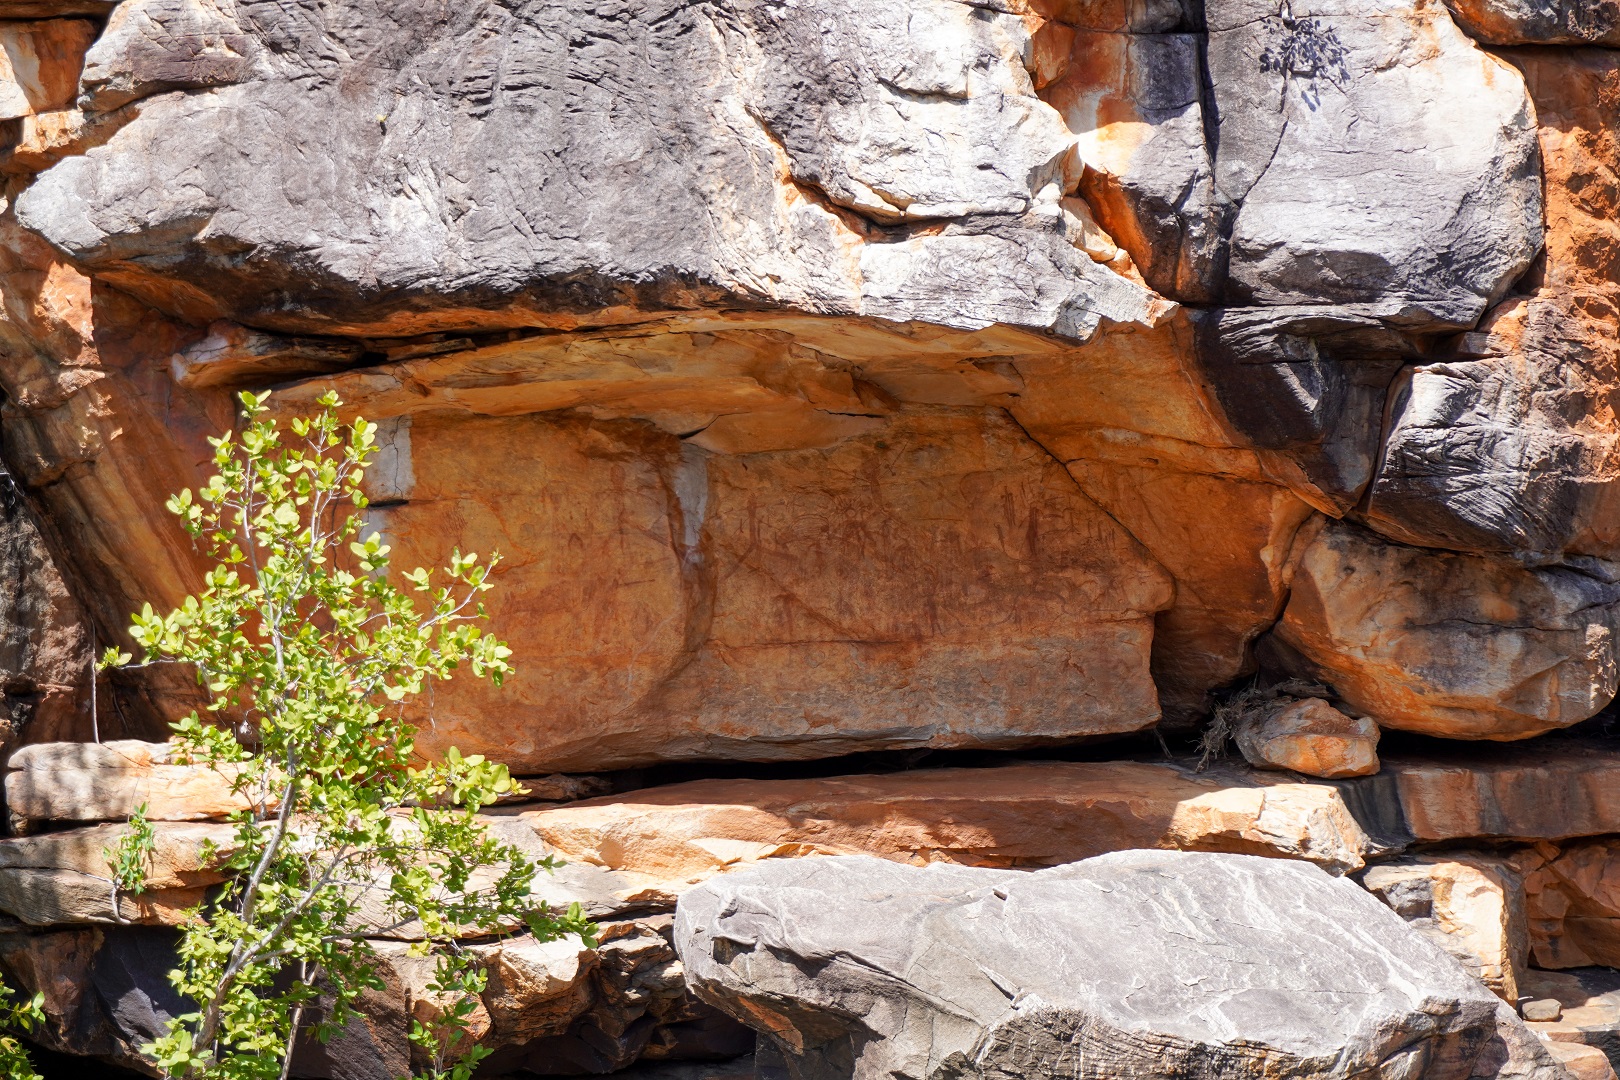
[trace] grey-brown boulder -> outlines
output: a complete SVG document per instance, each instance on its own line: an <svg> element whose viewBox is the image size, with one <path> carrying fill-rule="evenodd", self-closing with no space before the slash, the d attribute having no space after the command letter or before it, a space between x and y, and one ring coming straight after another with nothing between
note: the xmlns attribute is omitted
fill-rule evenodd
<svg viewBox="0 0 1620 1080"><path fill-rule="evenodd" d="M1234 732L1234 742L1247 762L1259 768L1288 770L1325 779L1375 774L1380 768L1376 750L1379 734L1377 726L1369 718L1349 716L1322 699L1283 697L1245 714Z"/></svg>
<svg viewBox="0 0 1620 1080"><path fill-rule="evenodd" d="M1607 0L1447 0L1447 5L1466 32L1479 40L1498 45L1554 44L1620 46L1620 8Z"/></svg>
<svg viewBox="0 0 1620 1080"><path fill-rule="evenodd" d="M1368 494L1365 519L1376 530L1407 543L1464 550L1535 553L1539 558L1612 558L1620 548L1616 509L1620 504L1620 453L1615 419L1620 406L1620 271L1613 179L1620 170L1620 149L1612 125L1612 104L1620 93L1620 60L1605 50L1509 50L1502 54L1522 72L1538 116L1541 158L1547 179L1545 250L1533 272L1473 330L1459 336L1402 374L1394 389L1378 475Z"/></svg>
<svg viewBox="0 0 1620 1080"><path fill-rule="evenodd" d="M1321 528L1299 557L1288 604L1272 635L1272 659L1292 674L1327 684L1351 707L1376 719L1380 726L1462 739L1518 739L1584 721L1610 702L1620 681L1616 632L1620 619L1620 584L1599 567L1529 566L1507 558L1436 552L1392 544L1357 526L1333 522Z"/></svg>
<svg viewBox="0 0 1620 1080"><path fill-rule="evenodd" d="M1269 307L1213 309L1200 313L1194 356L1223 417L1248 445L1262 453L1270 475L1316 509L1339 518L1355 506L1375 473L1382 414L1389 384L1417 350L1395 320L1377 317L1364 308L1311 305L1285 305Z"/></svg>
<svg viewBox="0 0 1620 1080"><path fill-rule="evenodd" d="M681 898L674 938L696 994L755 1027L792 1076L805 1080L972 1077L1151 1078L1182 1070L1214 1079L1280 1074L1303 1077L1369 1075L1444 1078L1559 1077L1560 1070L1516 1015L1446 954L1359 887L1305 864L1229 855L1131 851L1030 873L947 866L909 867L873 859L841 858L770 864L711 881Z"/></svg>
<svg viewBox="0 0 1620 1080"><path fill-rule="evenodd" d="M773 306L974 328L1004 322L1086 339L1104 318L1127 322L1150 317L1157 298L1068 242L1059 201L1079 184L1080 161L1060 116L1037 97L1023 61L1031 30L1020 16L936 0L898 12L881 5L661 4L619 12L550 2L515 11L502 4L379 3L338 13L251 0L224 6L129 0L91 55L85 82L92 109L143 99L143 111L105 145L57 163L19 200L19 218L98 273L172 312L315 330L369 325L382 332L598 323L704 305ZM284 152L292 144L327 164L311 170ZM513 158L502 147L546 145L539 159ZM562 188L594 192L590 199L553 197ZM243 128L230 119L248 112L265 121ZM902 230L870 243L873 224Z"/></svg>
<svg viewBox="0 0 1620 1080"><path fill-rule="evenodd" d="M1230 269L1232 290L1260 304L1365 305L1365 313L1415 328L1468 327L1522 274L1541 245L1542 213L1533 106L1516 71L1470 42L1440 4L1319 0L1304 4L1262 0L1219 0L1206 6L1209 75L1220 122L1215 184L1238 207L1231 232Z"/></svg>

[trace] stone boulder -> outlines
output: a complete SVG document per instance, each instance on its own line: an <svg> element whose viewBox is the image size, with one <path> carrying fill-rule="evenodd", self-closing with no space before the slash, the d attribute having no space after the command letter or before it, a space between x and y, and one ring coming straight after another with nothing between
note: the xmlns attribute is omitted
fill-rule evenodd
<svg viewBox="0 0 1620 1080"><path fill-rule="evenodd" d="M47 1022L33 1033L35 1040L49 1049L154 1075L158 1074L140 1048L164 1033L173 1018L187 1011L187 1001L178 995L167 976L176 964L176 932L160 927L126 926L39 930L9 926L0 931L0 980L25 994L41 993ZM97 1065L81 1060L70 1076L89 1076Z"/></svg>
<svg viewBox="0 0 1620 1080"><path fill-rule="evenodd" d="M1363 885L1398 914L1457 959L1509 1005L1517 1005L1520 999L1519 984L1528 961L1529 943L1523 881L1507 859L1470 853L1447 853L1373 866L1360 877Z"/></svg>
<svg viewBox="0 0 1620 1080"><path fill-rule="evenodd" d="M1377 754L1378 728L1369 718L1348 716L1320 698L1281 698L1242 717L1233 737L1245 760L1257 768L1288 770L1322 778L1338 778L1375 774L1380 769Z"/></svg>
<svg viewBox="0 0 1620 1080"><path fill-rule="evenodd" d="M1620 164L1612 104L1620 93L1620 60L1607 50L1507 50L1503 55L1521 71L1535 105L1546 189L1546 248L1535 269L1477 326L1402 373L1391 396L1388 431L1376 480L1368 493L1366 520L1374 529L1408 543L1473 551L1532 552L1542 557L1611 558L1619 551L1620 455L1615 418L1620 412L1620 265L1614 257L1620 234L1612 183Z"/></svg>
<svg viewBox="0 0 1620 1080"><path fill-rule="evenodd" d="M6 803L15 822L119 821L129 819L138 807L145 806L149 821L220 821L250 805L250 794L234 791L230 773L203 766L175 763L172 744L117 740L104 743L43 743L24 747L9 758L5 780ZM277 805L272 795L268 805Z"/></svg>
<svg viewBox="0 0 1620 1080"><path fill-rule="evenodd" d="M1610 702L1620 684L1616 630L1620 623L1620 583L1601 567L1527 566L1507 558L1435 552L1392 544L1352 524L1334 522L1321 528L1299 556L1288 605L1271 635L1270 661L1292 675L1329 685L1348 706L1375 719L1380 726L1460 739L1519 739L1584 721Z"/></svg>
<svg viewBox="0 0 1620 1080"><path fill-rule="evenodd" d="M1085 339L1104 318L1132 322L1155 307L1153 294L1069 244L1058 201L1080 182L1074 139L1055 110L1038 98L1023 62L1032 29L1018 15L934 0L900 10L871 2L783 6L744 0L711 11L665 3L623 14L552 1L518 11L490 0L459 6L379 0L338 12L290 10L270 0L204 6L171 0L129 0L90 54L84 83L92 110L141 100L142 111L105 144L51 167L18 203L22 220L98 273L172 312L315 330L369 325L383 333L604 321L701 306L769 306L976 327L1009 322ZM329 166L311 169L284 151L292 144ZM547 146L540 159L511 157L510 145ZM244 130L231 118L249 113L265 120ZM901 230L870 243L874 225Z"/></svg>
<svg viewBox="0 0 1620 1080"><path fill-rule="evenodd" d="M1205 1077L1374 1075L1429 1078L1560 1077L1562 1072L1514 1013L1434 945L1367 893L1310 865L1230 855L1129 851L1030 873L939 865L915 868L861 857L772 864L709 882L681 898L674 937L695 993L754 1026L794 1080L973 1077L1149 1078L1183 1070Z"/></svg>
<svg viewBox="0 0 1620 1080"><path fill-rule="evenodd" d="M1215 185L1237 208L1230 243L1230 289L1255 304L1359 305L1366 315L1390 318L1409 328L1468 328L1522 274L1541 245L1542 209L1533 106L1515 69L1473 45L1439 3L1404 0L1215 0L1206 6L1209 72L1219 124Z"/></svg>

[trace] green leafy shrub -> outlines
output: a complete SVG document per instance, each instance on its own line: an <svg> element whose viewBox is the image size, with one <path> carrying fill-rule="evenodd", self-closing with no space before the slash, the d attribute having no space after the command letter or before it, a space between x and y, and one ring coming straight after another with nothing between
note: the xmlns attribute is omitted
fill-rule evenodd
<svg viewBox="0 0 1620 1080"><path fill-rule="evenodd" d="M0 1028L10 1031L29 1031L44 1023L45 1018L42 1009L44 995L36 994L26 1002L14 1002L15 992L0 983ZM28 1056L18 1039L11 1035L0 1034L0 1075L9 1080L43 1080L33 1068Z"/></svg>
<svg viewBox="0 0 1620 1080"><path fill-rule="evenodd" d="M439 575L422 568L402 575L408 591L389 581L389 548L376 533L362 536L363 476L376 447L374 423L341 424L335 395L324 397L317 417L293 420L285 433L267 416L266 395L242 394L246 424L239 435L214 438L216 475L199 492L183 491L168 502L192 538L217 561L202 591L165 616L145 607L130 631L148 659L193 662L210 693L215 723L194 714L175 725L178 760L208 765L229 776L248 801L229 852L212 851L233 876L184 926L173 983L197 1006L147 1049L170 1076L189 1080L277 1080L301 1029L325 1040L356 1017L355 1005L367 987L381 989L379 961L367 938L419 926L419 953L439 955L436 991L449 1003L433 1024L416 1023L411 1036L433 1062L424 1075L435 1080L464 1080L482 1056L465 1029L484 974L456 945L468 933L498 933L525 925L544 941L574 933L593 945L592 929L577 906L552 913L529 898L532 879L551 867L487 836L476 811L515 788L505 766L451 750L441 764L420 761L403 707L430 684L463 671L499 684L510 671L508 647L479 628L487 616L479 600L499 559L455 552ZM144 823L132 828L112 860L124 888L136 888L152 839Z"/></svg>

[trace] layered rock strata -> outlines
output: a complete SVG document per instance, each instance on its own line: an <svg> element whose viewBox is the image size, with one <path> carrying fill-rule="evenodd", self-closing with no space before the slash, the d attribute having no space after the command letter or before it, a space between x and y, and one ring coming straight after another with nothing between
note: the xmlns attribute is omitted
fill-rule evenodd
<svg viewBox="0 0 1620 1080"><path fill-rule="evenodd" d="M498 753L524 772L626 767L679 758L805 758L873 748L1022 746L1199 722L1214 692L1267 663L1286 675L1310 667L1375 723L1468 738L1518 738L1589 716L1614 693L1604 412L1602 204L1579 179L1613 156L1587 100L1610 78L1598 56L1491 54L1466 36L1479 19L1432 4L1342 2L1313 11L1219 4L1195 18L1176 5L985 8L937 0L899 14L851 0L604 12L551 2L288 11L276 4L125 0L104 24L76 16L17 26L39 63L14 71L17 134L5 228L6 460L62 545L98 634L115 639L130 609L175 602L199 578L160 508L164 495L199 480L203 436L231 423L230 390L274 387L284 416L331 388L385 428L372 517L403 559L431 560L452 545L513 553L493 614L529 657L502 700L469 688L440 696L434 744ZM1338 557L1370 577L1407 567L1395 593L1415 627L1400 634L1382 612L1307 610L1298 583L1318 581L1324 537L1361 537ZM134 669L116 676L124 735L159 730L180 699L170 673ZM1511 611L1428 611L1456 590L1512 592ZM1409 639L1418 679L1399 695L1372 695ZM1579 388L1536 390L1585 341ZM547 148L533 163L498 151L516 143Z"/></svg>
<svg viewBox="0 0 1620 1080"><path fill-rule="evenodd" d="M1478 784L1483 770L1393 756L1376 777L1324 782L1226 764L1207 769L1148 762L1052 762L799 780L700 780L557 805L518 804L487 809L486 825L502 840L567 864L535 881L537 903L578 903L606 929L600 953L565 943L538 944L516 926L504 938L467 941L491 974L475 1026L504 1069L549 1075L614 1071L637 1061L684 1060L743 1053L750 1045L745 1031L687 994L686 972L671 952L670 917L681 898L757 871L796 875L789 865L854 854L903 868L955 866L1017 880L1113 852L1260 856L1363 888L1455 962L1457 976L1517 1006L1545 968L1609 962L1613 841L1602 836L1537 841L1550 782L1575 791L1574 777L1601 778L1614 761L1588 745L1492 778L1492 822L1420 816L1426 799L1459 803L1457 783ZM221 816L206 785L181 776L173 791L192 793L192 806L171 803L155 822L148 890L134 895L116 890L109 855L127 826L29 819L37 834L0 842L0 973L23 989L47 991L49 1045L146 1068L138 1046L180 1008L161 978L172 962L172 929L212 886L234 830ZM429 988L432 960L411 955L412 928L380 928L375 942L393 973L366 1007L367 1020L326 1049L301 1049L292 1075L306 1080L393 1076L410 1054L405 1036L410 1017L431 1020L440 1003ZM23 761L61 763L59 788L17 769L42 805L84 783L71 764L98 761L81 746L30 747ZM163 746L125 744L112 749L148 770L207 771L168 763ZM1620 828L1570 803L1565 818L1602 835ZM1423 839L1401 821L1425 822Z"/></svg>
<svg viewBox="0 0 1620 1080"><path fill-rule="evenodd" d="M566 776L547 788L566 806L502 806L488 818L502 836L570 860L542 898L580 901L610 929L601 953L570 954L517 937L478 944L492 977L478 1023L506 1072L593 1072L746 1051L747 1032L686 993L667 924L676 897L729 888L727 874L815 875L800 856L878 855L873 874L1010 875L1019 888L1109 851L1120 882L1189 850L1275 884L1277 910L1320 895L1431 960L1461 960L1428 1053L1352 1039L1314 1044L1394 1075L1553 1074L1482 987L1511 1000L1546 968L1616 964L1620 766L1602 736L1521 742L1589 720L1620 688L1616 392L1620 385L1620 74L1614 5L1590 0L1120 0L582 4L553 0L369 0L314 7L261 0L14 0L0 7L0 731L13 838L0 841L1 971L47 997L52 1045L128 1064L178 1006L161 981L171 925L219 879L199 853L241 796L145 742L197 704L193 671L135 663L92 683L90 660L145 602L164 609L200 586L202 568L162 503L206 478L210 436L235 424L234 391L268 389L279 420L305 413L330 389L380 427L367 519L408 567L459 548L507 555L489 610L519 669L500 694L458 679L421 712L424 752L487 752L525 776L932 749L1016 750L1161 732L1180 740L1252 693L1309 695L1239 726L1241 764L1119 760L662 785ZM392 1078L410 1068L404 1025L438 1007L396 938L397 964L362 1025L328 1048L302 1047L295 1075ZM157 823L159 884L138 898L112 891L104 850L141 803ZM1513 1053L1476 1067L1460 1064L1494 1023ZM1550 1030L1573 1072L1604 1037ZM772 1080L804 1065L772 1043L752 1066ZM1380 730L1473 741L1468 752L1384 739Z"/></svg>

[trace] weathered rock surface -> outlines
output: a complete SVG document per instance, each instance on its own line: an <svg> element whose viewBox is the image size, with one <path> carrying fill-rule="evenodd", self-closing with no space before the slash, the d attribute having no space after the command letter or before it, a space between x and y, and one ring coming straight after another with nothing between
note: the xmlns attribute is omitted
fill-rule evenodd
<svg viewBox="0 0 1620 1080"><path fill-rule="evenodd" d="M90 656L83 613L72 597L12 479L0 469L0 596L0 754L7 753L25 731L37 738L82 736L81 713L87 712Z"/></svg>
<svg viewBox="0 0 1620 1080"><path fill-rule="evenodd" d="M830 448L734 456L711 453L640 425L528 417L452 422L418 419L397 429L410 499L373 513L402 566L430 564L453 546L475 551L494 535L510 557L488 605L493 621L526 640L537 662L497 690L472 684L439 699L423 745L497 754L518 770L622 767L675 757L771 760L821 756L881 746L1018 746L1146 728L1159 716L1149 668L1153 613L1170 601L1168 578L1133 539L1079 489L1066 471L1004 416L937 410L893 417L885 427ZM491 721L514 711L528 719L522 726ZM601 554L581 567L583 550Z"/></svg>
<svg viewBox="0 0 1620 1080"><path fill-rule="evenodd" d="M918 868L858 857L772 864L709 882L681 898L674 937L696 993L756 1027L796 1078L1084 1076L1116 1078L1163 1076L1167 1069L1190 1069L1213 1078L1281 1072L1322 1077L1363 1071L1428 1077L1559 1076L1559 1069L1515 1014L1440 950L1362 890L1301 863L1225 855L1132 851L1031 873L936 865Z"/></svg>
<svg viewBox="0 0 1620 1080"><path fill-rule="evenodd" d="M1507 558L1441 553L1391 544L1356 526L1335 522L1321 529L1299 557L1288 604L1273 633L1275 662L1295 675L1324 683L1353 708L1373 717L1381 726L1461 739L1518 739L1585 720L1611 701L1620 682L1616 630L1620 620L1620 583L1565 566L1525 566Z"/></svg>
<svg viewBox="0 0 1620 1080"><path fill-rule="evenodd" d="M1520 998L1519 984L1528 961L1529 941L1523 882L1509 860L1468 853L1423 856L1413 860L1382 864L1367 869L1361 883L1422 933L1444 949L1507 1003L1515 1006Z"/></svg>
<svg viewBox="0 0 1620 1080"><path fill-rule="evenodd" d="M162 1034L169 1021L187 1007L165 976L175 962L174 931L154 927L105 927L43 931L7 929L0 936L0 974L9 986L43 994L47 1023L35 1032L38 1041L49 1048L75 1055L97 1058L155 1076L155 1071L141 1057L139 1046Z"/></svg>
<svg viewBox="0 0 1620 1080"><path fill-rule="evenodd" d="M1357 868L1378 848L1356 823L1334 787L1286 782L1275 776L1226 773L1199 775L1175 767L1128 762L1035 764L981 769L947 769L798 781L696 781L522 814L518 819L569 860L600 865L650 883L652 894L676 893L720 871L760 861L818 854L864 854L917 864L939 861L991 867L1043 867L1128 848L1164 848L1251 853L1312 861L1338 873Z"/></svg>
<svg viewBox="0 0 1620 1080"><path fill-rule="evenodd" d="M1226 242L1233 207L1217 190L1206 140L1206 113L1199 36L1174 32L1183 20L1179 5L1159 5L1163 10L1120 21L1098 19L1079 29L1046 29L1056 51L1064 38L1068 49L1058 54L1056 80L1041 89L1041 96L1056 108L1074 133L1086 168L1082 181L1083 207L1105 229L1103 246L1091 253L1102 262L1116 259L1107 249L1118 243L1154 290L1177 300L1202 303L1217 299L1224 285Z"/></svg>
<svg viewBox="0 0 1620 1080"><path fill-rule="evenodd" d="M1200 721L1212 691L1253 670L1252 644L1280 611L1293 536L1315 508L1337 515L1357 505L1375 470L1385 390L1431 329L1471 322L1541 242L1534 118L1519 78L1462 37L1440 7L1339 8L1303 15L1342 55L1306 57L1311 37L1274 11L1209 13L1210 37L1180 5L1066 5L1024 13L935 0L900 14L850 0L602 11L561 4L386 5L310 13L259 0L224 5L128 0L88 51L77 105L29 117L10 167L21 179L7 228L8 458L73 544L74 571L106 637L142 602L173 603L197 580L192 556L169 542L163 496L200 479L201 437L229 423L228 390L306 377L277 396L292 411L330 386L385 426L390 463L376 475L374 520L405 560L435 561L448 546L514 551L496 614L528 659L501 702L457 686L428 747L495 751L521 771L598 770L680 758L793 758L904 746L1018 746ZM175 689L147 670L119 690L134 735L172 719ZM1263 98L1263 155L1226 122ZM1283 270L1336 266L1307 296ZM548 146L538 165L500 151L515 144ZM1164 298L1225 306L1193 320Z"/></svg>
<svg viewBox="0 0 1620 1080"><path fill-rule="evenodd" d="M1587 50L1510 50L1502 54L1520 70L1535 104L1547 191L1545 252L1534 272L1475 329L1444 346L1439 356L1404 372L1393 398L1379 475L1368 494L1367 521L1381 532L1410 543L1464 549L1612 558L1617 550L1617 409L1620 405L1620 268L1615 255L1620 228L1615 222L1620 151L1612 121L1614 101L1620 100L1620 64L1610 52Z"/></svg>
<svg viewBox="0 0 1620 1080"><path fill-rule="evenodd" d="M1531 744L1506 748L1486 747L1439 756L1403 755L1385 758L1380 775L1338 785L1368 830L1401 842L1476 839L1539 841L1620 833L1620 761L1611 747L1571 741L1567 743Z"/></svg>
<svg viewBox="0 0 1620 1080"><path fill-rule="evenodd" d="M47 743L24 747L9 758L5 780L7 805L14 819L25 822L126 820L143 804L151 821L219 821L250 805L253 793L234 791L229 773L198 765L174 764L172 744L117 740L105 743ZM266 805L276 803L272 795Z"/></svg>
<svg viewBox="0 0 1620 1080"><path fill-rule="evenodd" d="M489 818L504 838L571 859L540 891L612 924L600 953L512 939L473 943L492 973L480 1021L505 1073L607 1072L644 1060L743 1054L748 1034L690 996L657 910L758 874L819 875L805 855L879 855L879 873L974 879L1139 847L1269 855L1267 865L1152 852L1109 857L1109 880L1045 870L951 904L997 908L1059 888L1130 909L1069 936L1114 934L1120 972L1142 966L1131 930L1184 888L1277 986L1202 945L1178 951L1243 991L1215 1007L1166 981L1154 1030L1211 1076L1298 1061L1303 1076L1373 1067L1385 1080L1557 1072L1477 987L1408 994L1442 957L1365 896L1289 859L1345 874L1411 845L1419 853L1369 871L1367 884L1510 999L1521 969L1515 882L1526 875L1539 961L1616 962L1610 849L1620 828L1620 764L1586 743L1376 761L1376 725L1462 739L1519 739L1586 719L1615 693L1620 385L1620 78L1613 53L1522 44L1620 43L1609 0L1148 0L684 2L147 0L11 0L0 12L0 458L39 529L0 477L0 746L88 737L95 702L103 747L23 749L6 782L16 825L120 820L145 801L161 838L152 890L116 898L104 856L116 824L0 841L0 906L34 927L0 932L0 973L49 993L52 1045L129 1063L169 1015L162 926L215 881L195 847L239 801L226 783L137 742L193 707L192 673L163 665L115 672L90 696L86 662L144 601L170 606L200 581L162 499L205 478L206 437L232 425L232 390L273 387L284 418L332 388L383 429L369 515L404 565L437 563L451 547L508 553L491 612L521 665L499 696L460 679L436 696L423 748L489 752L522 773L595 772L682 760L793 760L871 750L1027 747L1205 723L1214 692L1288 674L1327 683L1343 716L1316 702L1239 733L1249 760L1331 780L1131 762L1036 764L815 780L703 781ZM1136 1000L1105 988L1100 1011L1067 983L1020 1000L923 953L905 979L942 971L971 1007L974 1059L926 1060L907 1075L1035 1076L1077 1024L1086 1048ZM403 961L356 1028L328 1047L300 1047L295 1076L390 1080L410 1068L404 1025L434 1005ZM808 1080L849 1021L783 1019L754 1064L766 1080ZM990 956L1008 986L1051 982L1045 917ZM1252 901L1150 868L1189 860L1262 885ZM905 1043L908 1021L859 990L857 1015ZM865 925L838 897L812 911L837 934ZM606 789L562 776L536 794L565 801ZM924 946L886 923L876 949ZM1421 845L1488 842L1492 857Z"/></svg>
<svg viewBox="0 0 1620 1080"><path fill-rule="evenodd" d="M1613 839L1600 839L1568 844L1561 848L1548 844L1519 854L1515 860L1524 878L1532 950L1536 966L1551 969L1575 968L1596 965L1620 967L1620 848Z"/></svg>
<svg viewBox="0 0 1620 1080"><path fill-rule="evenodd" d="M33 22L0 22L0 120L16 120L29 116L63 110L72 104L77 91L84 56L97 34L96 24L84 19L55 19Z"/></svg>
<svg viewBox="0 0 1620 1080"><path fill-rule="evenodd" d="M546 3L518 12L488 1L457 9L381 3L335 15L251 1L217 9L140 0L125 4L91 55L85 79L92 109L148 98L142 113L104 146L58 164L23 197L21 218L88 266L170 310L309 327L373 326L411 333L448 326L621 321L633 311L671 311L698 304L790 305L807 310L971 326L1013 322L1085 338L1103 317L1127 322L1147 315L1152 295L1067 243L1057 201L1079 181L1071 134L1036 94L1021 60L1030 36L1022 18L939 0L902 12L858 5L792 8L742 2L711 11L669 4L619 13ZM499 147L530 143L551 148L539 162L511 160ZM308 151L331 167L307 170L284 151L319 135ZM903 230L880 245L866 240L873 221ZM230 116L262 112L266 123L238 131ZM594 190L592 199L553 197L560 189ZM577 127L564 119L582 113L597 122ZM207 87L213 95L162 93Z"/></svg>
<svg viewBox="0 0 1620 1080"><path fill-rule="evenodd" d="M1219 119L1216 186L1238 208L1232 228L1230 270L1233 288L1259 304L1363 304L1365 313L1416 327L1470 327L1527 267L1541 244L1541 199L1532 104L1514 70L1469 42L1439 3L1321 0L1303 5L1251 0L1220 0L1207 6L1209 75Z"/></svg>
<svg viewBox="0 0 1620 1080"><path fill-rule="evenodd" d="M1246 761L1259 768L1289 770L1316 777L1335 778L1375 774L1380 769L1377 754L1378 728L1369 718L1348 716L1320 698L1283 698L1246 715L1234 733L1235 742Z"/></svg>
<svg viewBox="0 0 1620 1080"><path fill-rule="evenodd" d="M1082 489L1140 542L1176 582L1171 605L1156 617L1151 665L1167 726L1189 728L1207 716L1210 690L1226 685L1252 668L1251 642L1275 621L1285 598L1284 579L1294 534L1312 513L1311 505L1277 478L1277 455L1255 449L1229 420L1196 359L1196 328L1179 314L1152 328L1120 328L1071 353L1020 357L1013 363L1021 391L1008 401L1010 414L1035 440L1065 464Z"/></svg>

